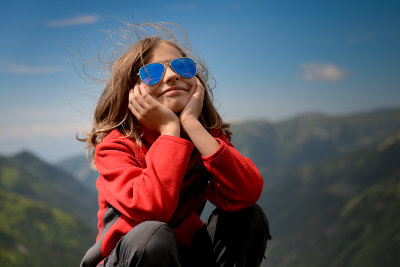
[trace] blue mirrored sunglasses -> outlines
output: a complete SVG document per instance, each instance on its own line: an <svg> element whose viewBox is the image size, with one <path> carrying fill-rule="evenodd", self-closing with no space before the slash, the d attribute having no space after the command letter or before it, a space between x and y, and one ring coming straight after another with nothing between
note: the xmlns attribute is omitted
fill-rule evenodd
<svg viewBox="0 0 400 267"><path fill-rule="evenodd" d="M165 73L165 64L159 63L151 63L141 67L138 73L142 82L148 85L154 85L160 82L163 77ZM184 78L191 78L195 76L197 72L196 63L190 58L182 57L184 58L178 58L170 61L169 65L173 71L179 75Z"/></svg>

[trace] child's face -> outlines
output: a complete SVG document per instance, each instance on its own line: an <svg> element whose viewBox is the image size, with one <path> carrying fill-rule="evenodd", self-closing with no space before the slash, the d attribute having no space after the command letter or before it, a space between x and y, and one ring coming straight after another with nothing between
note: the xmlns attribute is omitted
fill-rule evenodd
<svg viewBox="0 0 400 267"><path fill-rule="evenodd" d="M165 64L165 73L160 82L155 85L149 86L145 85L150 95L160 103L171 110L175 113L178 113L182 111L195 91L196 84L195 77L187 79L180 76L173 71L168 64ZM182 57L181 53L175 48L162 42L154 51L152 56L147 64L166 61Z"/></svg>

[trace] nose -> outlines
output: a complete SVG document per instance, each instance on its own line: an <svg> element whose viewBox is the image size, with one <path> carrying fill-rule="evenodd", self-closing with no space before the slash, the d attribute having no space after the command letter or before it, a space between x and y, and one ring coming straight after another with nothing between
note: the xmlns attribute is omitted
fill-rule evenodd
<svg viewBox="0 0 400 267"><path fill-rule="evenodd" d="M180 79L180 76L173 71L170 66L165 66L166 68L165 73L163 78L163 82L166 83L172 83Z"/></svg>

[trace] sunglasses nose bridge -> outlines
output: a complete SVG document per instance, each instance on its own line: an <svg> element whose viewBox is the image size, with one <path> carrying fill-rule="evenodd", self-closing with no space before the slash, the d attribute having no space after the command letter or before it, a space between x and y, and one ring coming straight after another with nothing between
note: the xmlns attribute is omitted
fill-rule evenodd
<svg viewBox="0 0 400 267"><path fill-rule="evenodd" d="M165 82L168 82L172 80L176 80L180 79L180 77L173 69L170 64L171 63L166 63L168 64L164 64L164 74L163 78Z"/></svg>

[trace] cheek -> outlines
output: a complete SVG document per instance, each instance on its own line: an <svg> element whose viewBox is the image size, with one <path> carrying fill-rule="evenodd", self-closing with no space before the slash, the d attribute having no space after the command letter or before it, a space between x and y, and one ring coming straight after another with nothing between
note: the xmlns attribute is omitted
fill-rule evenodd
<svg viewBox="0 0 400 267"><path fill-rule="evenodd" d="M158 84L151 86L145 85L145 88L151 96L155 97L158 91L159 84Z"/></svg>
<svg viewBox="0 0 400 267"><path fill-rule="evenodd" d="M188 84L190 89L190 91L194 92L194 91L196 87L196 82L195 78L192 78L188 80Z"/></svg>

